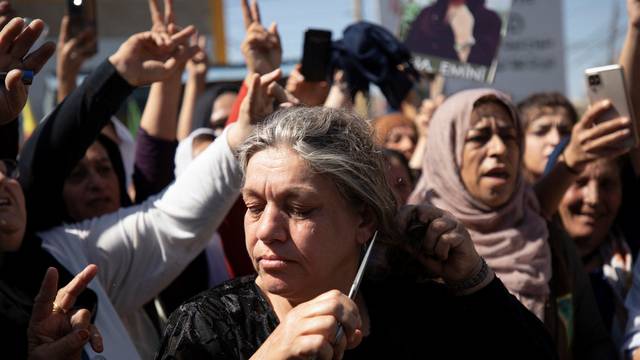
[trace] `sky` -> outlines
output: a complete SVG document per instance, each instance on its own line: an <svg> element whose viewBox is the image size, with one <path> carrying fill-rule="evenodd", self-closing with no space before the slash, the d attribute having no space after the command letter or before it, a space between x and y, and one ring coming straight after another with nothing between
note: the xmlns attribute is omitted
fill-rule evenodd
<svg viewBox="0 0 640 360"><path fill-rule="evenodd" d="M567 95L574 100L584 97L583 72L586 68L610 63L611 55L610 40L612 36L611 25L614 5L618 7L619 13L614 44L616 53L619 52L626 29L626 9L625 0L564 0L564 30ZM313 27L332 29L335 38L339 36L344 28L353 21L353 0L315 0L311 1L289 0L260 0L263 23L268 24L274 21L278 22L284 48L284 59L295 60L300 57L303 40L303 33L306 28ZM229 0L225 2L226 7L228 54L230 62L241 62L241 55L239 49L244 33L242 26L237 26L241 18L240 1ZM379 17L375 0L362 0L363 15L366 20L376 21ZM559 0L536 0L540 1L561 1Z"/></svg>

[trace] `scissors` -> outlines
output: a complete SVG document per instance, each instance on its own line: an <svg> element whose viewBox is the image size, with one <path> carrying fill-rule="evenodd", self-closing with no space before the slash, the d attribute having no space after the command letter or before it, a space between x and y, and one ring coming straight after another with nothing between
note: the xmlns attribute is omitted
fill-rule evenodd
<svg viewBox="0 0 640 360"><path fill-rule="evenodd" d="M371 251L373 247L377 237L379 231L376 230L371 241L368 246L364 256L361 262L358 270L349 292L348 296L351 300L355 300L357 294L364 274L367 266ZM343 325L339 323L334 341L334 345L338 343L344 334Z"/></svg>

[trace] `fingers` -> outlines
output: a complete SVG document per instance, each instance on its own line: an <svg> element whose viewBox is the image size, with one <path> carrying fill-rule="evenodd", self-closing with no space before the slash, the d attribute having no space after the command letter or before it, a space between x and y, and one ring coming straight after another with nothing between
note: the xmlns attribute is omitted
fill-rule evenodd
<svg viewBox="0 0 640 360"><path fill-rule="evenodd" d="M589 107L578 124L580 127L587 128L594 124L598 118L600 116L612 106L611 102L608 100L603 100Z"/></svg>
<svg viewBox="0 0 640 360"><path fill-rule="evenodd" d="M273 22L270 26L268 31L271 36L270 37L271 40L274 47L279 48L281 47L280 41L280 37L279 32L277 27L277 23Z"/></svg>
<svg viewBox="0 0 640 360"><path fill-rule="evenodd" d="M21 18L13 18L0 32L0 54L5 53L9 50L12 45L15 38L21 33L24 26L24 20Z"/></svg>
<svg viewBox="0 0 640 360"><path fill-rule="evenodd" d="M279 68L261 76L260 78L260 82L262 86L267 87L272 83L280 79L282 75L282 71Z"/></svg>
<svg viewBox="0 0 640 360"><path fill-rule="evenodd" d="M21 80L23 74L21 70L17 69L12 69L7 75L5 79L5 87L10 93L19 93L23 90L19 88L24 86ZM26 87L24 90L26 91Z"/></svg>
<svg viewBox="0 0 640 360"><path fill-rule="evenodd" d="M584 146L589 144L589 142L595 141L604 136L608 134L622 130L628 130L631 123L630 119L626 117L619 118L610 120L600 123L593 127L586 129L582 129L578 137L580 143Z"/></svg>
<svg viewBox="0 0 640 360"><path fill-rule="evenodd" d="M189 40L192 35L196 33L196 29L194 26L190 25L175 34L171 35L170 39L174 44L187 45L189 44Z"/></svg>
<svg viewBox="0 0 640 360"><path fill-rule="evenodd" d="M104 347L103 340L101 334L96 326L92 324L91 323L89 328L90 336L90 342L92 349L96 352L100 353L104 351Z"/></svg>
<svg viewBox="0 0 640 360"><path fill-rule="evenodd" d="M444 234L456 228L458 222L444 215L443 217L437 218L431 221L427 229L423 243L423 250L429 255L434 255L442 260L446 259L448 252L448 248L444 241L440 241Z"/></svg>
<svg viewBox="0 0 640 360"><path fill-rule="evenodd" d="M100 333L95 325L91 324L91 313L86 309L79 309L72 314L70 320L71 330L76 331L85 330L89 332L89 341L94 351L99 352L103 352L103 341Z"/></svg>
<svg viewBox="0 0 640 360"><path fill-rule="evenodd" d="M68 36L70 29L70 20L68 15L64 15L62 18L60 27L60 31L58 40L59 44L63 44L64 43L68 40Z"/></svg>
<svg viewBox="0 0 640 360"><path fill-rule="evenodd" d="M267 90L267 94L275 99L278 104L288 104L287 106L299 105L300 101L297 98L288 92L283 88L277 82L273 82L268 86Z"/></svg>
<svg viewBox="0 0 640 360"><path fill-rule="evenodd" d="M443 211L429 204L424 203L419 205L406 205L401 208L396 217L396 221L401 232L404 233L411 224L409 222L417 220L423 224L428 224L433 220L442 216L443 215Z"/></svg>
<svg viewBox="0 0 640 360"><path fill-rule="evenodd" d="M442 261L448 260L449 256L451 250L459 246L462 242L464 238L461 235L461 230L459 224L452 229L442 234L434 249L434 254L436 258Z"/></svg>
<svg viewBox="0 0 640 360"><path fill-rule="evenodd" d="M10 49L10 54L15 58L22 58L26 55L29 50L37 40L42 32L45 26L43 21L39 19L35 19L26 27L24 29L18 36L14 38L13 43Z"/></svg>
<svg viewBox="0 0 640 360"><path fill-rule="evenodd" d="M7 75L5 79L5 89L6 87L5 99L7 108L13 115L11 116L17 116L22 110L26 102L28 91L28 86L23 83L21 79L23 74L19 69L12 69Z"/></svg>
<svg viewBox="0 0 640 360"><path fill-rule="evenodd" d="M148 0L149 8L151 16L152 24L152 28L153 26L154 30L158 30L159 29L155 27L160 27L160 26L164 27L163 18L159 7L158 0Z"/></svg>
<svg viewBox="0 0 640 360"><path fill-rule="evenodd" d="M337 290L334 290L324 293L315 298L306 313L306 317L314 317L328 315L334 316L334 320L341 324L347 337L351 338L356 329L360 329L362 326L359 310L356 304L344 294ZM335 338L335 330L331 333ZM332 342L334 338L328 339Z"/></svg>
<svg viewBox="0 0 640 360"><path fill-rule="evenodd" d="M55 44L52 42L47 42L42 45L36 50L32 52L23 59L22 63L24 69L32 70L36 73L40 71L42 68L55 52Z"/></svg>
<svg viewBox="0 0 640 360"><path fill-rule="evenodd" d="M89 331L89 327L91 323L91 313L86 309L79 309L72 312L70 319L70 323L72 330L79 330L84 329Z"/></svg>
<svg viewBox="0 0 640 360"><path fill-rule="evenodd" d="M334 340L332 340L333 350L333 359L341 359L343 356L344 352L347 348L348 345L346 336L341 336L338 340L334 335ZM333 342L337 340L334 344Z"/></svg>
<svg viewBox="0 0 640 360"><path fill-rule="evenodd" d="M253 22L261 23L261 20L259 7L257 1L258 0L251 0L251 8L250 6L251 15Z"/></svg>
<svg viewBox="0 0 640 360"><path fill-rule="evenodd" d="M241 8L243 16L243 20L245 28L246 29L248 29L251 24L252 22L253 24L253 19L250 11L249 8L248 0L242 0L241 3Z"/></svg>
<svg viewBox="0 0 640 360"><path fill-rule="evenodd" d="M84 346L88 341L90 337L89 331L85 329L73 331L65 336L52 343L46 345L46 351L49 355L48 359L67 359L75 357L73 356L78 356Z"/></svg>
<svg viewBox="0 0 640 360"><path fill-rule="evenodd" d="M202 35L198 35L197 37L197 41L196 45L198 46L200 50L205 51L206 49L206 40L207 42L206 36Z"/></svg>
<svg viewBox="0 0 640 360"><path fill-rule="evenodd" d="M39 291L34 301L30 323L39 323L48 317L51 313L56 294L58 279L58 274L56 269L52 267L49 267L46 272Z"/></svg>
<svg viewBox="0 0 640 360"><path fill-rule="evenodd" d="M356 331L350 336L352 337L347 337L347 349L353 349L358 346L361 342L364 336L362 330L358 329L356 329Z"/></svg>
<svg viewBox="0 0 640 360"><path fill-rule="evenodd" d="M96 275L98 270L96 265L90 264L83 271L78 274L64 287L58 291L55 301L57 305L66 310L71 309L80 293L86 288L89 283Z"/></svg>
<svg viewBox="0 0 640 360"><path fill-rule="evenodd" d="M92 29L85 29L75 37L71 38L65 43L59 43L58 45L63 47L58 52L59 61L66 65L65 59L72 60L72 63L79 68L84 60L88 58L94 54L96 48L97 40L95 31Z"/></svg>
<svg viewBox="0 0 640 360"><path fill-rule="evenodd" d="M295 345L294 343L294 353L297 353L300 357L305 358L328 360L333 359L334 353L331 345L324 336L316 334L300 337Z"/></svg>
<svg viewBox="0 0 640 360"><path fill-rule="evenodd" d="M186 47L182 46L178 48L178 52L174 54L172 58L168 59L165 63L165 69L169 71L173 71L181 67L188 61L194 57L194 56L200 52L200 49L196 46L190 46Z"/></svg>
<svg viewBox="0 0 640 360"><path fill-rule="evenodd" d="M175 22L175 18L173 6L173 0L165 0L164 3L164 8L165 12L164 19L164 23L167 27L170 24L174 24Z"/></svg>
<svg viewBox="0 0 640 360"><path fill-rule="evenodd" d="M630 129L626 128L614 132L610 134L602 136L590 142L584 146L585 151L590 154L596 155L600 155L599 152L601 151L605 151L612 148L620 148L621 144L625 144L625 141L630 139L632 135Z"/></svg>

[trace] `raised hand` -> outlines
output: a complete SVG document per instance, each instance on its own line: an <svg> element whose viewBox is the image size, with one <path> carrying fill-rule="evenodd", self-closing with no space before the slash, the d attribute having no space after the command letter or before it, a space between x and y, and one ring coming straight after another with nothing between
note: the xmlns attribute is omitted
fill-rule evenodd
<svg viewBox="0 0 640 360"><path fill-rule="evenodd" d="M49 268L46 273L39 292L35 299L31 317L27 333L28 337L29 359L33 360L42 359L80 359L83 347L88 341L95 352L103 352L102 339L96 327L90 323L91 315L87 309L72 309L78 296L87 286L97 273L97 266L89 265L81 272L65 287L57 291L58 279L58 274L55 268Z"/></svg>
<svg viewBox="0 0 640 360"><path fill-rule="evenodd" d="M195 33L195 29L192 25L171 36L163 36L153 32L146 32L135 34L122 44L117 52L108 58L109 60L124 79L133 86L140 86L163 80L171 76L175 71L198 51L197 47L189 45L189 38Z"/></svg>
<svg viewBox="0 0 640 360"><path fill-rule="evenodd" d="M254 126L274 111L274 102L280 104L280 106L290 106L299 104L299 100L284 90L276 81L281 77L282 73L280 69L275 70L262 76L254 73L247 80L248 91L246 97L242 100L238 120L230 130L227 137L229 144L232 149L237 149L240 145L253 130Z"/></svg>
<svg viewBox="0 0 640 360"><path fill-rule="evenodd" d="M266 74L280 67L282 59L282 50L280 38L276 24L272 23L268 30L261 24L260 11L256 0L252 0L250 6L247 0L242 0L241 3L245 27L246 31L246 35L241 45L241 49L246 61L248 72L251 73Z"/></svg>
<svg viewBox="0 0 640 360"><path fill-rule="evenodd" d="M173 0L164 0L164 14L162 14L160 8L159 4L159 0L148 0L152 23L152 27L151 31L160 33L164 33L173 34L175 31L175 29L171 28L175 23L175 17L173 9Z"/></svg>
<svg viewBox="0 0 640 360"><path fill-rule="evenodd" d="M26 103L28 92L28 86L24 85L21 80L23 74L21 70L30 70L37 73L54 53L55 45L51 42L47 42L35 50L29 53L29 49L37 40L44 28L44 22L38 19L34 20L26 27L23 18L12 18L0 32L0 71L8 72L3 85L0 89L0 124L6 123L16 118Z"/></svg>
<svg viewBox="0 0 640 360"><path fill-rule="evenodd" d="M416 126L421 137L422 136L426 136L429 123L433 115L437 109L445 100L444 96L440 95L434 99L428 98L422 101L422 102L417 115L415 119Z"/></svg>
<svg viewBox="0 0 640 360"><path fill-rule="evenodd" d="M324 360L341 359L345 350L354 348L359 345L363 337L361 316L357 305L345 295L337 290L331 290L295 307L290 311L253 356L252 359L320 359ZM339 323L343 326L345 336L341 336L339 342L334 344Z"/></svg>
<svg viewBox="0 0 640 360"><path fill-rule="evenodd" d="M198 50L194 56L187 61L186 67L189 75L200 80L204 80L208 67L208 59L206 51L206 37L203 35L194 35L191 42L192 46L197 46Z"/></svg>
<svg viewBox="0 0 640 360"><path fill-rule="evenodd" d="M290 74L286 84L286 90L297 98L306 105L311 106L319 106L323 105L328 95L330 88L329 84L325 81L309 82L305 80L304 76L300 73L301 66L299 63Z"/></svg>
<svg viewBox="0 0 640 360"><path fill-rule="evenodd" d="M632 138L633 134L631 130L633 125L630 119L626 117L622 117L599 123L596 122L604 113L610 109L612 105L610 101L604 100L590 107L572 130L572 136L569 144L563 153L565 164L576 174L582 172L588 163L599 158L613 158L628 152L630 148L619 145L628 141Z"/></svg>
<svg viewBox="0 0 640 360"><path fill-rule="evenodd" d="M94 30L88 28L71 38L70 31L70 17L65 15L62 19L61 24L60 33L57 46L57 53L56 72L58 83L58 102L61 102L69 93L75 89L76 85L77 76L84 62L95 54L93 51L96 47L97 38Z"/></svg>
<svg viewBox="0 0 640 360"><path fill-rule="evenodd" d="M448 213L429 204L409 205L403 207L397 215L398 231L408 237L414 235L412 229L419 227L427 228L423 238L417 240L419 244L402 244L408 252L414 255L422 264L429 275L443 278L448 285L457 284L476 276L483 263L481 258L476 251L470 236L468 232L461 222ZM477 288L467 290L478 290L489 282L484 280Z"/></svg>

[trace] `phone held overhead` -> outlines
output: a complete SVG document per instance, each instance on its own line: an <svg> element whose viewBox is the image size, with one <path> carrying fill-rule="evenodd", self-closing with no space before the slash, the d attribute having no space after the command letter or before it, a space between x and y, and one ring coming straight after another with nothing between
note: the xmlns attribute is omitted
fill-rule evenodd
<svg viewBox="0 0 640 360"><path fill-rule="evenodd" d="M300 73L305 77L305 81L313 82L326 81L328 77L328 68L331 55L331 39L332 35L331 31L318 29L309 29L305 32L302 62Z"/></svg>
<svg viewBox="0 0 640 360"><path fill-rule="evenodd" d="M627 117L635 124L635 117L632 109L628 91L624 76L623 70L620 65L615 64L585 69L585 76L587 88L587 93L590 103L593 104L605 100L609 100L612 105L598 120L599 124L619 117ZM633 135L628 142L621 144L622 147L636 147L639 143L638 132L636 126L632 126Z"/></svg>

